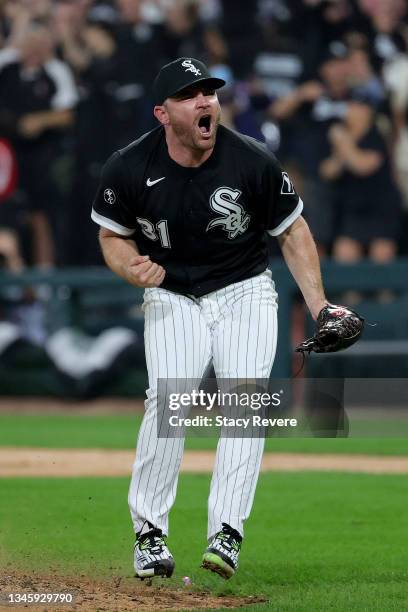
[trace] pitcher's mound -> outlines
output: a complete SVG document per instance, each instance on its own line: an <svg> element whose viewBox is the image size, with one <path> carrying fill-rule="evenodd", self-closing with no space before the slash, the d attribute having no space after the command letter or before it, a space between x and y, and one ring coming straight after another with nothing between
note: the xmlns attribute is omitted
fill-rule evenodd
<svg viewBox="0 0 408 612"><path fill-rule="evenodd" d="M54 575L46 575L20 574L6 569L0 577L0 610L21 611L31 609L43 612L69 612L69 610L78 610L85 612L149 612L164 610L186 610L237 608L252 604L265 602L265 598L255 597L214 596L204 591L194 591L191 586L175 589L163 579L155 578L150 586L143 582L133 578L114 577L105 581L94 579L81 575L77 578L71 578ZM14 594L14 602L18 593L24 600L10 605L10 594ZM62 599L67 599L67 595L72 597L72 603L61 603Z"/></svg>

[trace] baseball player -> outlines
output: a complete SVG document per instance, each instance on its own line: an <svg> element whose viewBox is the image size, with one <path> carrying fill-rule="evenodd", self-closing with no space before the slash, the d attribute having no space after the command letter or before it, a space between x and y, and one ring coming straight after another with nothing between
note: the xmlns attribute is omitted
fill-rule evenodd
<svg viewBox="0 0 408 612"><path fill-rule="evenodd" d="M180 58L162 67L154 82L156 105L153 112L160 125L115 154L106 162L92 212L92 218L100 227L100 242L107 265L132 285L144 288L145 347L149 381L144 418L140 429L129 495L129 505L136 535L134 562L136 577L171 576L175 563L166 543L169 512L174 502L184 440L180 438L162 438L157 436L157 379L201 379L211 360L218 379L269 379L275 355L277 336L277 296L269 269L266 233L277 237L284 257L315 320L327 303L322 286L319 263L313 238L301 214L303 205L288 175L263 144L220 125L220 108L216 90L224 85L224 80L212 77L205 65L194 58ZM236 572L243 535L243 525L251 510L264 446L264 438L239 438L221 437L218 444L208 503L208 546L201 565L229 579Z"/></svg>

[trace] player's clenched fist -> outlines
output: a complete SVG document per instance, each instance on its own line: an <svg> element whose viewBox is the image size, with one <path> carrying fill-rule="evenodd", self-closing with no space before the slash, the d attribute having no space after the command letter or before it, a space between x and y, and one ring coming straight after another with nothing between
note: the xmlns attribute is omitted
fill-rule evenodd
<svg viewBox="0 0 408 612"><path fill-rule="evenodd" d="M129 262L127 272L127 280L133 285L143 288L151 288L160 286L164 279L166 273L163 267L158 264L151 261L149 255L139 255L132 258Z"/></svg>

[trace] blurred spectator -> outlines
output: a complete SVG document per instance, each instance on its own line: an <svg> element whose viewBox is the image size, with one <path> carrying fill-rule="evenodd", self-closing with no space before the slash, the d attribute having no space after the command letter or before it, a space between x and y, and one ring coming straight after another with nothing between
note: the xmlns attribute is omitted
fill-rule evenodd
<svg viewBox="0 0 408 612"><path fill-rule="evenodd" d="M254 72L262 84L265 92L272 100L290 94L297 85L304 72L300 40L295 36L294 23L294 15L287 10L282 13L283 6L278 13L276 5L275 11L271 13L271 9L264 17L261 23L261 41L262 47L254 59Z"/></svg>
<svg viewBox="0 0 408 612"><path fill-rule="evenodd" d="M316 68L320 63L322 56L334 41L341 41L345 44L351 32L357 31L363 33L363 37L367 40L370 24L368 17L363 13L355 0L303 0L301 10L296 12L299 14L298 23L298 35L302 43L302 56L304 64L304 79L314 78L316 74Z"/></svg>
<svg viewBox="0 0 408 612"><path fill-rule="evenodd" d="M376 75L370 62L370 57L368 51L363 48L355 48L350 50L348 57L349 59L349 78L350 86L352 90L354 99L358 99L366 102L370 105L378 109L382 107L386 100L386 94L384 85L379 77Z"/></svg>
<svg viewBox="0 0 408 612"><path fill-rule="evenodd" d="M240 2L238 11L236 0L221 0L222 13L221 32L229 48L231 67L236 78L241 80L247 78L251 75L253 67L253 59L260 48L260 32L259 27L256 21L256 5L250 2Z"/></svg>
<svg viewBox="0 0 408 612"><path fill-rule="evenodd" d="M163 26L159 32L161 48L166 59L170 61L175 58L184 56L189 57L203 58L203 26L199 19L198 4L195 0L176 0L168 4L164 14L165 18Z"/></svg>
<svg viewBox="0 0 408 612"><path fill-rule="evenodd" d="M294 164L300 174L294 174L297 188L305 197L305 214L308 219L322 255L328 251L335 231L335 217L330 192L320 178L319 167L322 160L329 154L329 144L327 138L328 129L335 122L344 118L347 111L347 105L351 97L349 82L349 65L345 47L340 43L334 43L324 56L318 70L319 78L303 83L290 94L273 102L269 111L272 118L279 122L291 121L290 140L284 144L285 158L288 162Z"/></svg>
<svg viewBox="0 0 408 612"><path fill-rule="evenodd" d="M2 20L2 27L4 38L8 46L18 46L23 40L30 22L35 21L45 23L50 15L52 7L52 0L19 0L15 1L11 0L5 0L3 3Z"/></svg>
<svg viewBox="0 0 408 612"><path fill-rule="evenodd" d="M153 127L152 101L147 94L147 84L142 81L148 77L143 73L147 65L146 58L155 45L150 37L150 26L146 26L147 38L143 35L144 27L137 3L130 5L122 2L123 13L119 14L112 6L101 4L94 6L88 13L86 21L74 30L67 18L64 25L65 35L64 53L75 69L81 95L76 114L75 135L74 178L72 187L67 250L68 263L75 265L102 263L94 228L89 216L89 205L93 198L103 163L116 150L125 146ZM150 83L154 75L154 66L149 74ZM125 53L129 54L124 63ZM120 20L127 19L125 24ZM78 225L82 231L77 231Z"/></svg>
<svg viewBox="0 0 408 612"><path fill-rule="evenodd" d="M10 230L0 228L0 267L14 273L21 272L24 266L22 255L20 251L19 242L18 238L14 232Z"/></svg>
<svg viewBox="0 0 408 612"><path fill-rule="evenodd" d="M232 71L229 65L229 50L225 40L219 30L214 27L209 27L203 32L203 37L205 60L211 71L211 75L222 78L226 81L226 85L220 93L221 100L224 95L226 86L227 89L232 85L234 79Z"/></svg>
<svg viewBox="0 0 408 612"><path fill-rule="evenodd" d="M339 257L336 190L344 183L348 185L354 176L349 167L336 179L322 180L320 165L334 154L337 127L350 131L348 114L356 100L373 108L393 126L390 157L374 123L355 145L374 152L385 160L373 176L365 177L369 191L375 176L388 174L390 158L408 206L408 3L404 0L260 0L238 3L234 0L0 0L0 163L2 136L16 152L20 174L19 185L0 206L0 226L17 239L23 247L23 260L38 265L67 264L97 264L101 262L95 230L89 219L89 209L102 164L113 151L124 146L153 127L151 87L158 67L178 56L198 56L207 62L213 74L228 81L219 93L223 123L264 141L289 170L305 202L305 212L323 254L330 254L333 243ZM393 246L387 253L395 252L395 235L389 231ZM64 192L69 195L69 209L64 204Z"/></svg>
<svg viewBox="0 0 408 612"><path fill-rule="evenodd" d="M408 211L408 54L400 54L389 62L385 76L385 83L390 95L390 102L394 133L394 161L398 182L404 198L405 207ZM402 31L408 47L408 25L405 25Z"/></svg>
<svg viewBox="0 0 408 612"><path fill-rule="evenodd" d="M54 16L54 22L64 58L74 68L83 95L87 100L90 121L95 124L95 117L92 112L91 101L98 107L95 114L110 99L110 108L106 119L109 135L106 143L108 147L119 148L125 146L153 126L150 91L153 77L161 60L156 29L146 23L143 19L140 0L118 0L115 7L107 2L95 4L84 10L84 0L81 5L59 0ZM115 133L114 142L110 136Z"/></svg>
<svg viewBox="0 0 408 612"><path fill-rule="evenodd" d="M16 189L18 180L16 155L10 141L4 138L0 138L0 267L16 272L21 269L23 260L21 252L21 246L23 242L24 232L27 222L27 215L21 203Z"/></svg>
<svg viewBox="0 0 408 612"><path fill-rule="evenodd" d="M329 131L329 138L332 148L331 155L320 164L320 171L323 178L333 183L338 215L338 236L334 243L333 256L340 261L350 263L357 261L367 253L376 262L385 263L394 258L397 252L397 243L400 225L400 196L393 181L387 149L384 140L375 124L375 114L373 109L363 103L349 103L344 122L333 125Z"/></svg>
<svg viewBox="0 0 408 612"><path fill-rule="evenodd" d="M19 172L19 187L25 196L32 232L32 251L29 261L36 265L47 266L54 265L56 261L53 232L58 235L57 219L65 212L61 208L61 199L53 175L53 169L61 151L61 135L73 122L72 110L77 100L77 94L69 68L62 62L53 57L54 49L52 36L47 28L39 24L32 23L27 26L25 35L16 48L7 47L0 51L0 105L2 113L2 130L7 132L16 152Z"/></svg>
<svg viewBox="0 0 408 612"><path fill-rule="evenodd" d="M117 39L119 62L120 69L117 76L117 81L121 87L117 92L117 101L122 104L123 124L127 124L128 134L138 136L150 128L141 121L137 121L141 110L136 110L135 105L148 107L151 111L151 99L152 81L163 62L163 56L158 35L158 28L146 22L143 17L141 0L117 0L120 22L117 33ZM142 115L146 117L146 110Z"/></svg>
<svg viewBox="0 0 408 612"><path fill-rule="evenodd" d="M69 0L58 0L53 4L52 19L50 24L59 48L60 55L71 67L76 72L82 70L88 61L87 55L81 38L83 29L88 15L88 6L92 2L73 2Z"/></svg>
<svg viewBox="0 0 408 612"><path fill-rule="evenodd" d="M302 138L302 133L296 133L292 145L294 154L305 172L310 171L316 175L322 151L325 147L327 127L332 121L344 117L346 110L346 102L350 99L349 72L349 65L345 47L340 44L338 48L333 44L321 61L318 72L319 78L305 82L295 89L288 95L277 99L271 105L269 111L272 117L278 121L286 121L299 117L298 126L302 132L306 130L308 137L306 141Z"/></svg>
<svg viewBox="0 0 408 612"><path fill-rule="evenodd" d="M216 27L208 27L203 31L204 60L213 76L225 80L226 84L218 93L218 96L222 110L222 116L221 118L222 124L232 129L236 128L234 115L236 111L234 103L234 76L229 65L229 51L226 42L221 33Z"/></svg>
<svg viewBox="0 0 408 612"><path fill-rule="evenodd" d="M92 200L98 183L102 165L113 152L137 136L137 117L134 117L134 133L127 132L122 123L122 106L117 97L121 87L117 80L119 69L119 60L114 27L111 23L100 20L101 14L92 14L81 32L81 48L77 49L77 68L81 97L76 111L74 161L74 176L71 194L70 217L68 224L68 240L67 251L68 263L74 265L102 263L94 229L89 214L89 205ZM81 231L76 231L79 226Z"/></svg>
<svg viewBox="0 0 408 612"><path fill-rule="evenodd" d="M407 14L407 5L405 0L360 0L360 5L365 14L370 18L370 28L368 33L369 45L372 51L376 69L380 70L389 62L393 60L400 52L406 51L406 44L401 31L402 20Z"/></svg>

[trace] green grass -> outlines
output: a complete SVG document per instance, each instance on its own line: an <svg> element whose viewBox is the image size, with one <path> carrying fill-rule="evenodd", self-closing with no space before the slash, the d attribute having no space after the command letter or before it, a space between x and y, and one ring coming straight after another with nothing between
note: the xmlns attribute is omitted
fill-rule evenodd
<svg viewBox="0 0 408 612"><path fill-rule="evenodd" d="M60 414L34 414L30 415L0 414L0 446L24 446L62 448L102 448L131 449L135 447L137 432L142 416L138 414L96 415ZM267 439L266 450L274 452L361 453L384 455L408 455L408 441L403 438L387 438L351 438L347 439L299 438ZM217 439L189 437L186 442L186 448L195 449L215 449Z"/></svg>
<svg viewBox="0 0 408 612"><path fill-rule="evenodd" d="M406 510L407 477L403 476L376 476L353 474L297 473L291 474L261 474L252 516L247 523L239 573L228 583L198 568L206 540L206 503L210 477L206 475L181 475L176 503L171 515L169 543L177 563L173 584L180 586L182 575L189 575L197 587L207 589L219 595L265 595L269 603L251 606L250 610L285 612L326 612L399 611L408 610L407 582L408 578L408 520ZM67 572L84 572L94 575L132 575L131 559L132 533L126 505L128 479L1 479L0 530L1 563L39 571L61 566Z"/></svg>

